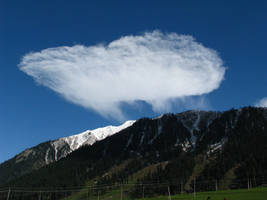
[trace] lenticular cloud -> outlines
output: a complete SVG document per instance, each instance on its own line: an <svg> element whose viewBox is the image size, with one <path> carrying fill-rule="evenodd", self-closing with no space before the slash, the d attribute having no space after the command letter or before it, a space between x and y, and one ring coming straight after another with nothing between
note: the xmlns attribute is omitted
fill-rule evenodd
<svg viewBox="0 0 267 200"><path fill-rule="evenodd" d="M119 106L121 102L127 102L131 103L137 100L142 100L152 105L154 111L161 111L168 107L169 99L188 97L195 95L200 95L209 93L218 88L224 76L225 70L221 59L215 51L205 47L201 44L196 42L192 36L180 35L174 33L168 34L161 33L160 31L153 31L137 36L125 36L106 45L85 46L77 45L70 47L65 46L45 49L39 52L29 53L24 56L19 66L22 71L31 76L40 84L45 86L60 94L69 101L87 108L92 109L105 116L112 116L115 118L124 116Z"/></svg>

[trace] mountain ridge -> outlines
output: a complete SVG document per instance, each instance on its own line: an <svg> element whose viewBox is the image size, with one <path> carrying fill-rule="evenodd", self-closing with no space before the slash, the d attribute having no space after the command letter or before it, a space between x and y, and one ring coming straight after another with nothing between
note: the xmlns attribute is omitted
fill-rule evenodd
<svg viewBox="0 0 267 200"><path fill-rule="evenodd" d="M54 186L69 184L70 185L83 184L86 180L106 173L109 168L122 162L129 159L133 160L134 165L130 163L127 170L127 174L131 171L140 169L150 164L168 161L167 168L173 165L182 171L180 175L186 180L191 174L193 169L195 156L199 156L204 158L213 157L216 161L210 161L207 165L208 170L203 168L203 173L198 175L206 177L211 172L215 174L218 179L222 177L227 169L236 166L244 167L244 163L242 159L246 160L245 155L251 154L249 150L250 146L254 144L250 141L255 141L256 146L264 151L267 132L267 108L260 108L246 107L238 110L233 109L225 112L203 111L191 111L175 114L166 114L158 118L143 118L138 120L130 126L111 136L97 142L90 146L85 145L60 160L45 167L28 175L16 180L11 184L16 184L25 183L26 180L30 180L29 184L33 185L58 184ZM262 156L254 146L251 156L257 158L259 165L264 165L264 159L258 159ZM108 183L117 179L111 175L104 179L100 179L99 183ZM221 169L220 165L226 165L220 155L225 152L229 167ZM43 174L53 174L53 181ZM32 177L43 177L41 183ZM123 176L126 172L122 170L118 176ZM144 177L144 180L150 180L152 177ZM232 161L230 157L235 157L236 161ZM259 173L267 173L263 170L259 170ZM175 170L172 174L178 174ZM209 166L217 165L215 168ZM243 171L238 169L240 174ZM238 141L243 141L240 145ZM239 148L244 150L239 152ZM181 160L183 165L179 164ZM216 170L222 170L217 173Z"/></svg>
<svg viewBox="0 0 267 200"><path fill-rule="evenodd" d="M33 170L36 170L44 166L59 160L65 157L70 153L74 151L84 145L91 145L98 141L102 140L132 125L136 121L132 120L129 120L121 125L117 126L108 126L99 128L92 130L87 130L81 133L44 142L23 151L12 158L0 164L0 182L4 180L8 181L30 172ZM15 168L21 169L19 171ZM18 172L22 171L22 173Z"/></svg>

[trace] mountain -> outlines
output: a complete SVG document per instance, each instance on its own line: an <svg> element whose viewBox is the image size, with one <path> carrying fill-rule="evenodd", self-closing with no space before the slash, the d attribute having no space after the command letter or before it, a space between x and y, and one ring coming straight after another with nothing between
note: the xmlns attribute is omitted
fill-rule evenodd
<svg viewBox="0 0 267 200"><path fill-rule="evenodd" d="M154 119L142 118L113 135L97 142L92 145L84 145L61 159L23 176L7 183L2 182L2 186L11 186L54 187L67 187L80 186L86 184L101 185L123 183L158 183L167 182L176 184L183 182L184 190L188 191L192 190L192 181L202 182L202 188L196 188L200 192L209 187L207 180L218 181L218 187L225 189L232 188L237 184L247 187L247 179L253 177L253 185L258 186L263 183L264 179L267 175L267 108L246 107L241 109L234 109L223 112L191 111L175 114L166 114ZM139 188L132 188L133 195L140 194L133 192ZM153 191L152 194L161 194L161 191Z"/></svg>
<svg viewBox="0 0 267 200"><path fill-rule="evenodd" d="M67 156L68 154L85 145L91 145L98 141L102 140L132 125L135 121L127 121L123 124L119 126L108 126L100 128L93 130L88 130L79 134L67 137L60 138L56 140L42 143L32 148L27 149L13 158L5 162L0 165L0 183L7 182L11 180L19 177L24 174L31 172L32 170L36 170L44 166L59 160Z"/></svg>

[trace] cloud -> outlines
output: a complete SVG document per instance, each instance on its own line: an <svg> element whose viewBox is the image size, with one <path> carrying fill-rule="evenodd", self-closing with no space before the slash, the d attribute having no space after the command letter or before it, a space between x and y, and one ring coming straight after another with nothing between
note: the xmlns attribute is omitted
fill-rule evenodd
<svg viewBox="0 0 267 200"><path fill-rule="evenodd" d="M135 36L125 36L113 41L106 45L101 44L93 46L89 46L77 45L70 47L65 46L45 49L39 52L35 52L27 54L23 57L19 67L22 71L32 77L40 84L45 86L62 95L65 99L69 101L87 108L92 109L104 116L109 117L107 116L123 118L123 112L120 107L121 102L133 103L137 100L141 100L151 104L154 110L158 112L164 111L170 104L172 98L182 98L210 93L219 87L224 77L225 71L222 60L214 50L205 47L201 44L195 41L193 37L186 35L179 35L175 33L163 33L159 31L154 31Z"/></svg>
<svg viewBox="0 0 267 200"><path fill-rule="evenodd" d="M267 107L267 97L266 97L264 98L263 98L257 103L256 104L257 107Z"/></svg>

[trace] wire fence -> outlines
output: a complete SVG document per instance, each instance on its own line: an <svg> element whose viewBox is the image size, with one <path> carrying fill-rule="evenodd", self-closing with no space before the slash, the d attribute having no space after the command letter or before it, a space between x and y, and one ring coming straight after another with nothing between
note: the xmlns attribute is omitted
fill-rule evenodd
<svg viewBox="0 0 267 200"><path fill-rule="evenodd" d="M252 194L262 196L262 199L267 199L267 181L265 177L251 177L243 179L235 180L228 179L220 180L198 180L197 178L193 178L189 181L185 182L181 181L164 182L157 182L142 184L131 183L121 184L116 183L111 185L85 186L81 187L70 187L48 188L39 188L17 187L0 188L0 200L114 200L147 199L149 198L154 199L156 198L162 200L173 200L175 199L179 200L200 199L211 199L211 196L220 196L216 199L227 199L232 195L241 198L242 195L250 195Z"/></svg>

